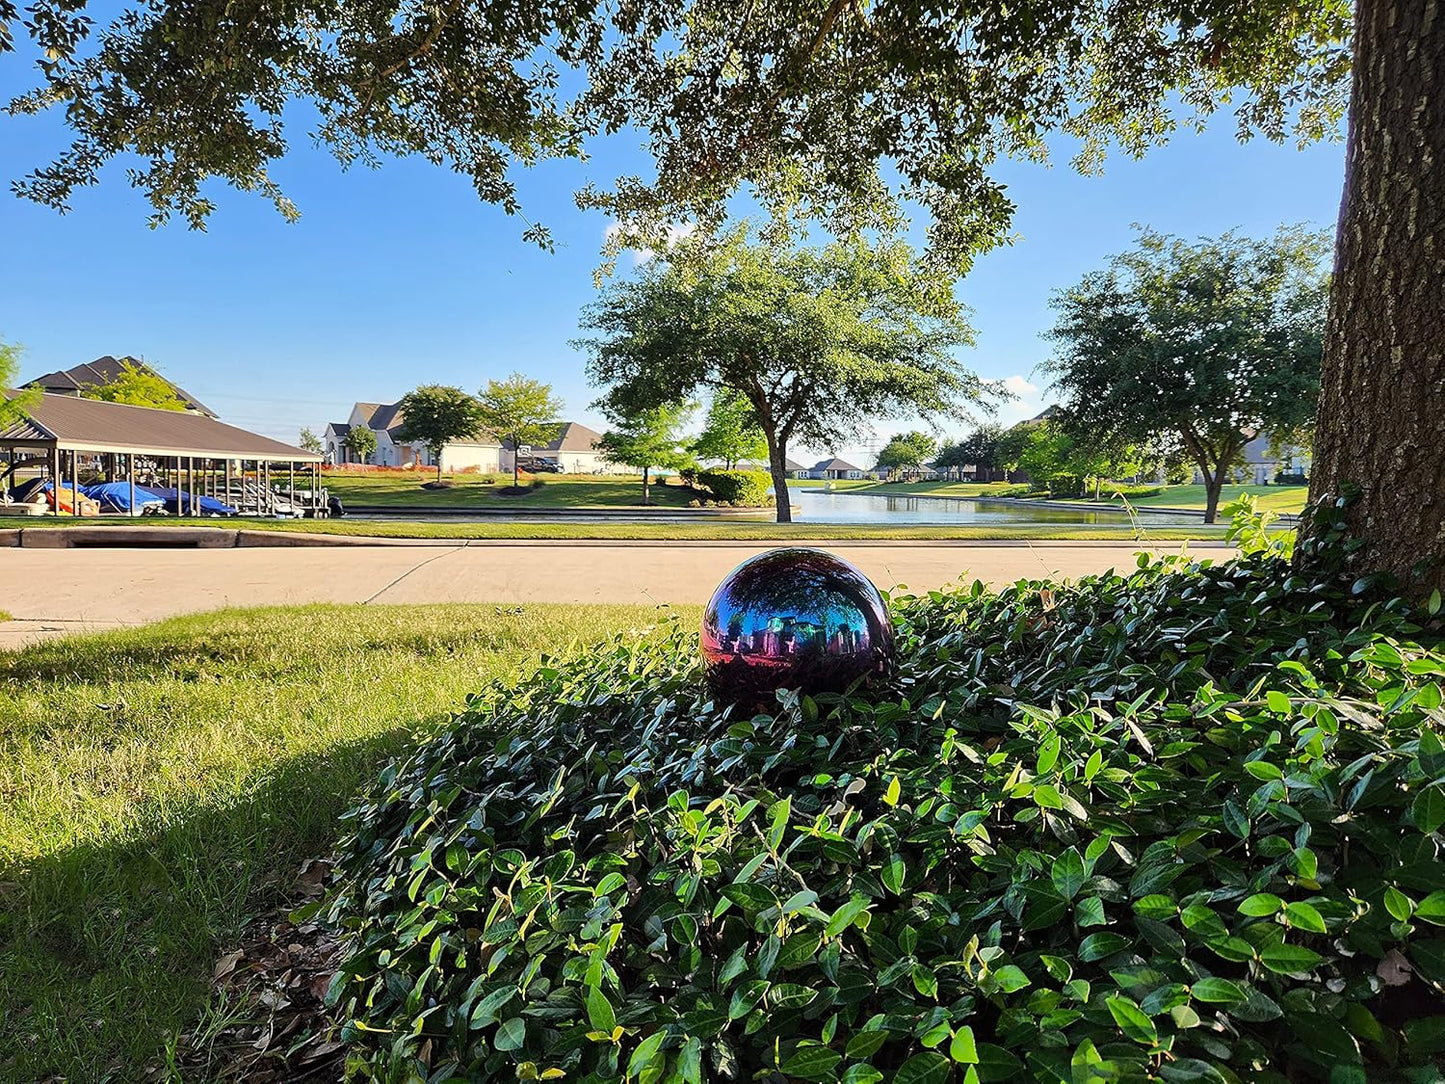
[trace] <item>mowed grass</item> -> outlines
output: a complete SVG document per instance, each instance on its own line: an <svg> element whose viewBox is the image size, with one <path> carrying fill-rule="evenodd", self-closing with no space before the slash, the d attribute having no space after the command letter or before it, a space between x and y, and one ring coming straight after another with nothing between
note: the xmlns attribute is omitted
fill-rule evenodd
<svg viewBox="0 0 1445 1084"><path fill-rule="evenodd" d="M1254 495L1258 508L1283 513L1298 513L1303 511L1308 494L1308 486L1258 485L1224 485L1221 492L1220 509L1244 495ZM1130 503L1143 507L1162 507L1202 509L1206 507L1206 488L1201 485L1178 485L1168 487L1159 495L1141 498L1129 498Z"/></svg>
<svg viewBox="0 0 1445 1084"><path fill-rule="evenodd" d="M132 1080L165 1061L168 1039L189 1027L203 1010L214 957L250 916L273 906L299 861L329 851L339 817L387 758L429 733L485 681L509 675L571 642L589 643L660 619L652 607L435 605L406 607L324 606L226 611L171 620L144 628L56 640L0 655L0 1000L0 1080Z"/></svg>
<svg viewBox="0 0 1445 1084"><path fill-rule="evenodd" d="M512 475L452 474L443 477L451 486L445 489L425 489L422 484L436 479L435 472L336 472L323 474L323 486L346 505L504 508L520 510L586 507L642 507L642 476L538 475L541 485L523 494L505 495L501 491L512 485ZM650 504L660 507L685 507L699 495L681 484L665 484L654 479L650 488Z"/></svg>

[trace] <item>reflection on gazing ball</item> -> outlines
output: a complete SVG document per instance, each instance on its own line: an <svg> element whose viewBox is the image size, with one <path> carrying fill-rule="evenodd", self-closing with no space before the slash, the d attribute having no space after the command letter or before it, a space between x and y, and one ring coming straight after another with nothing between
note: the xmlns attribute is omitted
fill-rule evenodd
<svg viewBox="0 0 1445 1084"><path fill-rule="evenodd" d="M743 706L771 702L775 689L786 688L810 694L842 690L860 676L888 674L894 657L893 630L886 606L877 588L853 564L820 550L785 547L747 559L724 578L707 604L702 621L701 651L711 689L720 699Z"/></svg>

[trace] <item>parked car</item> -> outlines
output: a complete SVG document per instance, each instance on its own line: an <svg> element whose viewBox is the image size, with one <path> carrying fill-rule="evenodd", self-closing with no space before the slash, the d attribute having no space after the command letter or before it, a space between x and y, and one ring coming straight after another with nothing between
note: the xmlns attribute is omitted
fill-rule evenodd
<svg viewBox="0 0 1445 1084"><path fill-rule="evenodd" d="M564 473L564 468L557 460L545 458L535 458L531 460L522 460L521 469L533 473L550 473L559 474Z"/></svg>

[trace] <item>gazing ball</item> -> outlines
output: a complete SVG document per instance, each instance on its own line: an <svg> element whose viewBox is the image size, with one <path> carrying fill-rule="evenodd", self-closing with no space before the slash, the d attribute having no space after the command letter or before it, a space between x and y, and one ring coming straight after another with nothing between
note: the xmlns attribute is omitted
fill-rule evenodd
<svg viewBox="0 0 1445 1084"><path fill-rule="evenodd" d="M704 611L701 632L701 651L709 684L719 700L749 706L771 702L775 691L786 687L807 694L842 691L859 677L888 675L894 659L893 630L887 608L876 586L852 564L822 550L784 547L751 557L727 575L714 592Z"/></svg>

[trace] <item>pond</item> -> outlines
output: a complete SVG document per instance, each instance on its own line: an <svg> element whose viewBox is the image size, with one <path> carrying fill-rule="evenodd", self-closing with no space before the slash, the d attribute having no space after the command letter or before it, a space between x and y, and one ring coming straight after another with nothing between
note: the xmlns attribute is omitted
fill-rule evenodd
<svg viewBox="0 0 1445 1084"><path fill-rule="evenodd" d="M844 492L828 492L815 488L788 487L795 520L810 523L855 524L880 523L908 524L985 525L1048 524L1053 525L1126 525L1131 522L1126 511L1090 511L1075 509L1042 507L1036 502L1020 503L1004 499L975 500L955 498L868 495ZM1200 523L1201 515L1154 513L1140 513L1140 521L1147 526L1191 525Z"/></svg>

